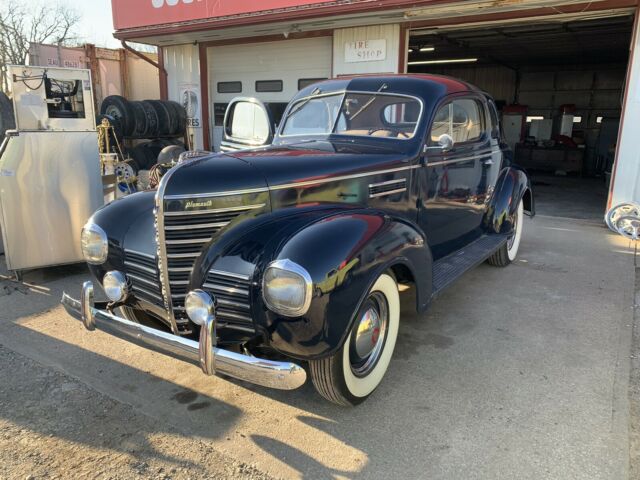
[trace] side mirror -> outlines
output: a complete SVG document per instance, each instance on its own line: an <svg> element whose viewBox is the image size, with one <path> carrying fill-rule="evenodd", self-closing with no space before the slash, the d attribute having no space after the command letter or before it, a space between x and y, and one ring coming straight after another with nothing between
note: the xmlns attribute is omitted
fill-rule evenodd
<svg viewBox="0 0 640 480"><path fill-rule="evenodd" d="M444 152L448 151L452 149L454 145L454 141L452 137L450 135L446 134L442 134L438 139L438 144L441 148L443 152Z"/></svg>
<svg viewBox="0 0 640 480"><path fill-rule="evenodd" d="M274 136L274 124L271 113L265 104L254 98L237 97L230 102L225 113L223 125L223 137L221 145L221 151L231 151L257 147L270 144Z"/></svg>

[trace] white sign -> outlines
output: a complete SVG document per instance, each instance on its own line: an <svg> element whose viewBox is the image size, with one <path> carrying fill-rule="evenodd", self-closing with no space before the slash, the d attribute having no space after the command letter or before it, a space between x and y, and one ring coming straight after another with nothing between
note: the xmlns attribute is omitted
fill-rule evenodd
<svg viewBox="0 0 640 480"><path fill-rule="evenodd" d="M381 61L386 59L386 39L376 39L374 40L359 40L345 43L345 63Z"/></svg>
<svg viewBox="0 0 640 480"><path fill-rule="evenodd" d="M191 128L201 128L200 113L200 88L198 84L182 83L179 86L179 94L180 98L179 102L184 106L187 116L187 126Z"/></svg>

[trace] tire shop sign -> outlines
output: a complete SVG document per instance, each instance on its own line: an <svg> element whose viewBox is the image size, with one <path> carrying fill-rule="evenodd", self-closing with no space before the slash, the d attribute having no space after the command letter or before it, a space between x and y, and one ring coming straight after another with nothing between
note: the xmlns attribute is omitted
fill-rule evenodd
<svg viewBox="0 0 640 480"><path fill-rule="evenodd" d="M187 117L187 127L192 128L201 128L200 109L200 85L193 83L179 83L179 103L185 108Z"/></svg>
<svg viewBox="0 0 640 480"><path fill-rule="evenodd" d="M112 6L114 26L116 30L145 26L158 25L170 23L247 14L259 12L300 7L307 5L327 3L335 0L264 0L258 1L252 0L117 0L112 0Z"/></svg>
<svg viewBox="0 0 640 480"><path fill-rule="evenodd" d="M358 40L345 43L345 62L348 63L364 62L381 61L386 59L386 39L376 39L374 40Z"/></svg>

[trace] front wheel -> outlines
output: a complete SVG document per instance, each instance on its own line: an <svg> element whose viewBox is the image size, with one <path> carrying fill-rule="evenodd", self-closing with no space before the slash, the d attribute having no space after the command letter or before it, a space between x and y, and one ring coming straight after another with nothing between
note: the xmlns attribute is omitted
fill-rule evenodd
<svg viewBox="0 0 640 480"><path fill-rule="evenodd" d="M397 283L389 274L382 274L376 281L358 312L354 326L341 349L332 356L310 362L311 377L316 390L325 398L334 403L345 406L354 406L364 401L379 386L388 367L394 350L398 332L400 312L400 303Z"/></svg>
<svg viewBox="0 0 640 480"><path fill-rule="evenodd" d="M503 246L488 258L488 263L494 266L504 267L508 265L516 259L523 232L523 217L524 215L523 200L520 200L513 219L514 225L514 231Z"/></svg>

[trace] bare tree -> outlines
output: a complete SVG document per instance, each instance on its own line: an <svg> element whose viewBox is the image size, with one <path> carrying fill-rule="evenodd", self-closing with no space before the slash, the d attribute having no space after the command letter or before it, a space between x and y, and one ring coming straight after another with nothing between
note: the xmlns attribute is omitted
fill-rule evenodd
<svg viewBox="0 0 640 480"><path fill-rule="evenodd" d="M30 43L54 43L60 45L66 45L77 39L73 35L73 28L81 18L78 12L61 3L41 3L29 6L15 0L2 1L0 8L0 91L7 91L6 65L14 64L21 65L26 63Z"/></svg>

